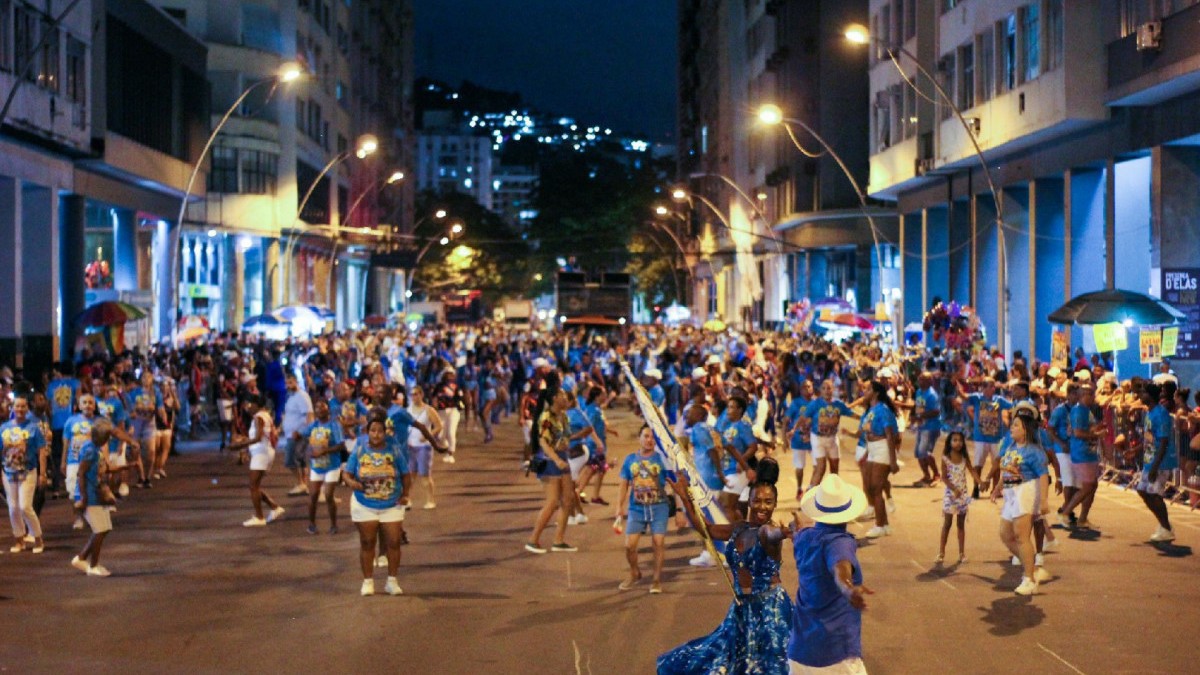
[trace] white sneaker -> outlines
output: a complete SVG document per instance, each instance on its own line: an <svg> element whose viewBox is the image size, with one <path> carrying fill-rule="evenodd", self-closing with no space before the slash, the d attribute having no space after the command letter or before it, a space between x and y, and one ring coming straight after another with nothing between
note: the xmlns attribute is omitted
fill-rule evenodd
<svg viewBox="0 0 1200 675"><path fill-rule="evenodd" d="M1054 577L1042 566L1037 566L1034 575L1034 580L1039 583L1049 581Z"/></svg>
<svg viewBox="0 0 1200 675"><path fill-rule="evenodd" d="M446 454L442 459L443 463L452 464L457 463L453 454Z"/></svg>
<svg viewBox="0 0 1200 675"><path fill-rule="evenodd" d="M1035 566L1040 567L1044 564L1044 557L1042 553L1035 553Z"/></svg>
<svg viewBox="0 0 1200 675"><path fill-rule="evenodd" d="M1017 594L1025 596L1030 596L1036 594L1038 591L1038 583L1028 577L1023 577L1021 584L1013 590Z"/></svg>
<svg viewBox="0 0 1200 675"><path fill-rule="evenodd" d="M567 520L567 525L569 526L573 526L577 524L576 521L576 516L574 515L570 515Z"/></svg>
<svg viewBox="0 0 1200 675"><path fill-rule="evenodd" d="M888 534L888 530L884 526L876 526L871 528L865 535L866 538L873 539L882 537Z"/></svg>
<svg viewBox="0 0 1200 675"><path fill-rule="evenodd" d="M589 521L586 515L582 513L576 515L576 525L586 524Z"/></svg>
<svg viewBox="0 0 1200 675"><path fill-rule="evenodd" d="M1150 538L1150 541L1155 542L1164 542L1173 541L1175 538L1175 534L1172 530L1164 528L1160 526Z"/></svg>
<svg viewBox="0 0 1200 675"><path fill-rule="evenodd" d="M267 525L267 520L262 518L252 517L241 524L245 527L261 527Z"/></svg>
<svg viewBox="0 0 1200 675"><path fill-rule="evenodd" d="M381 555L376 558L375 567L379 568L383 568L387 567L387 559L386 555Z"/></svg>
<svg viewBox="0 0 1200 675"><path fill-rule="evenodd" d="M873 507L868 507L856 520L863 521L867 521L874 520L875 516L875 511Z"/></svg>
<svg viewBox="0 0 1200 675"><path fill-rule="evenodd" d="M87 571L88 576L107 577L111 575L111 572L101 565L96 565L94 566L90 566Z"/></svg>
<svg viewBox="0 0 1200 675"><path fill-rule="evenodd" d="M712 567L716 566L716 563L712 556L706 548L700 555L689 560L689 565L697 567Z"/></svg>
<svg viewBox="0 0 1200 675"><path fill-rule="evenodd" d="M72 530L82 530L84 527L84 520L80 517L76 517L76 518L72 526Z"/></svg>
<svg viewBox="0 0 1200 675"><path fill-rule="evenodd" d="M1012 556L1011 560L1011 564L1015 566L1019 566L1022 564L1019 557L1017 556Z"/></svg>
<svg viewBox="0 0 1200 675"><path fill-rule="evenodd" d="M369 596L374 595L375 591L374 579L364 579L359 593L363 596Z"/></svg>
<svg viewBox="0 0 1200 675"><path fill-rule="evenodd" d="M436 503L432 501L428 501L423 505L423 509L427 510L431 510L436 508Z"/></svg>
<svg viewBox="0 0 1200 675"><path fill-rule="evenodd" d="M80 559L78 556L74 556L70 562L71 566L78 570L82 572L87 573L89 569L89 564L87 561Z"/></svg>
<svg viewBox="0 0 1200 675"><path fill-rule="evenodd" d="M886 500L886 508L888 513L895 513L897 508L895 502L891 497Z"/></svg>
<svg viewBox="0 0 1200 675"><path fill-rule="evenodd" d="M127 497L130 493L130 489L127 483L123 482L118 486L118 495L122 497Z"/></svg>
<svg viewBox="0 0 1200 675"><path fill-rule="evenodd" d="M1048 552L1055 551L1059 549L1061 545L1058 539L1052 540L1046 540L1043 545L1043 551Z"/></svg>
<svg viewBox="0 0 1200 675"><path fill-rule="evenodd" d="M285 512L284 507L278 506L269 513L266 517L266 522L270 523L275 521L279 519Z"/></svg>
<svg viewBox="0 0 1200 675"><path fill-rule="evenodd" d="M388 577L385 586L385 590L389 595L396 596L402 594L402 590L398 583L397 579L394 577Z"/></svg>

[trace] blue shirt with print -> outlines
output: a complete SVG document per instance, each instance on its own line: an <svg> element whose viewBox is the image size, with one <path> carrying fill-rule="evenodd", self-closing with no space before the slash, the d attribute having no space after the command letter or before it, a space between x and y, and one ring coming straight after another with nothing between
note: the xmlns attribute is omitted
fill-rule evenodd
<svg viewBox="0 0 1200 675"><path fill-rule="evenodd" d="M22 480L27 473L37 471L39 467L39 451L46 444L37 419L32 415L28 415L24 423L19 422L14 418L0 426L0 439L3 445L3 464L5 475L11 480Z"/></svg>
<svg viewBox="0 0 1200 675"><path fill-rule="evenodd" d="M591 426L588 418L585 412L578 407L574 407L567 410L568 432L569 436L575 436ZM569 447L574 448L582 445L587 448L590 452L594 452L595 448L594 440L588 435L581 439L573 440L569 440Z"/></svg>
<svg viewBox="0 0 1200 675"><path fill-rule="evenodd" d="M67 421L72 415L76 398L80 385L79 381L74 378L61 378L51 381L47 387L47 396L49 400L51 411L51 429L57 431L63 429Z"/></svg>
<svg viewBox="0 0 1200 675"><path fill-rule="evenodd" d="M1051 413L1048 420L1048 426L1054 430L1056 436L1068 444L1064 445L1058 443L1053 444L1055 452L1064 454L1069 452L1069 447L1071 430L1070 419L1071 406L1067 404L1063 404L1056 407Z"/></svg>
<svg viewBox="0 0 1200 675"><path fill-rule="evenodd" d="M350 455L345 467L346 473L352 475L363 485L362 489L354 491L354 496L364 506L374 509L386 509L396 506L403 495L402 476L408 472L409 460L406 445L388 442L381 448L373 448L368 443Z"/></svg>
<svg viewBox="0 0 1200 675"><path fill-rule="evenodd" d="M1153 437L1153 443L1146 443L1143 456L1144 462L1143 470L1148 472L1153 464L1154 458L1162 441L1166 439L1166 446L1165 453L1158 467L1159 471L1174 470L1178 465L1174 420L1170 412L1161 404L1156 406L1147 414L1148 430Z"/></svg>
<svg viewBox="0 0 1200 675"><path fill-rule="evenodd" d="M101 506L99 495L100 469L101 458L98 449L89 439L80 449L79 461L88 463L87 469L78 477L83 480L88 506ZM78 482L75 486L67 486L75 500L80 499Z"/></svg>
<svg viewBox="0 0 1200 675"><path fill-rule="evenodd" d="M665 504L668 500L666 485L668 477L674 480L673 473L669 471L660 453L654 452L648 455L635 452L626 456L620 471L620 479L630 484L628 509Z"/></svg>
<svg viewBox="0 0 1200 675"><path fill-rule="evenodd" d="M699 479L711 490L720 490L724 485L721 468L713 462L712 451L715 447L718 457L723 456L724 452L720 434L706 423L700 422L690 428L688 432L692 447L696 469L700 474Z"/></svg>
<svg viewBox="0 0 1200 675"><path fill-rule="evenodd" d="M64 443L67 451L67 465L74 465L80 462L80 452L85 444L91 442L91 433L93 420L82 414L78 414L69 418L63 428Z"/></svg>
<svg viewBox="0 0 1200 675"><path fill-rule="evenodd" d="M1069 450L1072 463L1090 463L1099 461L1099 457L1093 442L1078 438L1072 433L1069 442ZM1072 407L1069 418L1072 432L1076 430L1090 431L1097 421L1091 410L1081 402Z"/></svg>
<svg viewBox="0 0 1200 675"><path fill-rule="evenodd" d="M809 402L797 396L789 405L785 413L785 417L787 424L787 430L792 433L790 444L791 450L811 451L811 423L802 423L797 427L797 423L801 418L808 420L809 418L805 411Z"/></svg>
<svg viewBox="0 0 1200 675"><path fill-rule="evenodd" d="M854 411L842 401L837 399L828 402L822 397L818 397L807 405L806 412L811 421L811 432L823 437L836 436L839 430L841 415L854 416Z"/></svg>
<svg viewBox="0 0 1200 675"><path fill-rule="evenodd" d="M863 427L869 435L878 437L886 435L890 431L898 433L898 425L896 417L892 411L882 402L876 402L868 411L862 422Z"/></svg>
<svg viewBox="0 0 1200 675"><path fill-rule="evenodd" d="M1001 412L1012 408L1012 404L1008 399L999 396L985 397L980 394L976 393L968 396L965 402L966 407L972 410L974 423L973 432L973 440L982 443L998 443L1003 437L1006 431Z"/></svg>
<svg viewBox="0 0 1200 675"><path fill-rule="evenodd" d="M744 418L734 422L729 422L727 417L722 416L718 421L716 427L722 437L724 445L731 446L737 450L739 454L744 454L756 441L751 426ZM734 475L741 471L735 458L729 453L725 453L723 469L724 475Z"/></svg>
<svg viewBox="0 0 1200 675"><path fill-rule="evenodd" d="M298 433L307 440L310 456L310 464L311 470L317 473L324 473L338 469L342 464L341 451L327 452L319 456L313 455L313 450L335 447L343 443L344 439L341 424L332 418L328 421L324 422L317 420L302 428Z"/></svg>
<svg viewBox="0 0 1200 675"><path fill-rule="evenodd" d="M920 420L918 427L919 431L931 432L940 431L942 427L941 416L941 398L933 388L929 387L916 393L914 400L914 406L915 418ZM925 419L920 419L930 411L938 412L938 416Z"/></svg>
<svg viewBox="0 0 1200 675"><path fill-rule="evenodd" d="M1009 443L1002 448L998 455L1001 474L1001 482L1005 484L1017 484L1049 475L1048 461L1044 448L1037 444L1021 444Z"/></svg>

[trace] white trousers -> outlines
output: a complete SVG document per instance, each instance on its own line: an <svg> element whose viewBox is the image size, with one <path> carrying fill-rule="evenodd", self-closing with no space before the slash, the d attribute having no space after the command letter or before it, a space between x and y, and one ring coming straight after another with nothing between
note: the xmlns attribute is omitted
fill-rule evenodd
<svg viewBox="0 0 1200 675"><path fill-rule="evenodd" d="M33 499L37 481L37 471L31 471L26 474L24 480L18 481L10 478L4 473L3 481L11 524L14 537L21 538L26 534L26 530L36 538L41 538L42 532L39 519L33 508Z"/></svg>
<svg viewBox="0 0 1200 675"><path fill-rule="evenodd" d="M456 407L438 411L443 427L443 435L449 454L453 455L456 451L458 426L461 417L461 413Z"/></svg>

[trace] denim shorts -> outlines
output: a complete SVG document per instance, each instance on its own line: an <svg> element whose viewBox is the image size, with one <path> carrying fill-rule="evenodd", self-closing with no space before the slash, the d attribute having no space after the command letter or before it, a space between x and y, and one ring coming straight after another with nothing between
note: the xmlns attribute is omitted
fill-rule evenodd
<svg viewBox="0 0 1200 675"><path fill-rule="evenodd" d="M642 534L646 533L662 535L666 534L670 511L670 507L667 502L650 505L632 505L629 510L625 534Z"/></svg>
<svg viewBox="0 0 1200 675"><path fill-rule="evenodd" d="M292 469L300 468L303 462L303 458L297 456L296 451L298 442L291 438L287 438L282 441L284 453L284 464L287 469Z"/></svg>
<svg viewBox="0 0 1200 675"><path fill-rule="evenodd" d="M935 452L936 443L940 435L940 430L918 430L916 438L915 455L916 459L924 459L932 456Z"/></svg>
<svg viewBox="0 0 1200 675"><path fill-rule="evenodd" d="M546 460L545 465L541 471L537 474L539 478L556 478L564 474L563 470L559 468L557 464L547 455L539 452L537 456L544 457ZM560 459L566 460L567 459L560 454Z"/></svg>

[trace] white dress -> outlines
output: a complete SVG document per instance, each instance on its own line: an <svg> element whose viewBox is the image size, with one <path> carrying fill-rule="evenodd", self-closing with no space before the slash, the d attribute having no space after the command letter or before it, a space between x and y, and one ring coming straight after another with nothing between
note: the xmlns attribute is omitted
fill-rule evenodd
<svg viewBox="0 0 1200 675"><path fill-rule="evenodd" d="M248 450L250 457L250 470L268 471L271 467L276 451L270 440L273 434L274 423L269 413L265 411L259 411L254 418L261 421L261 436L256 436L255 426L252 422L250 439L254 442L250 445Z"/></svg>

